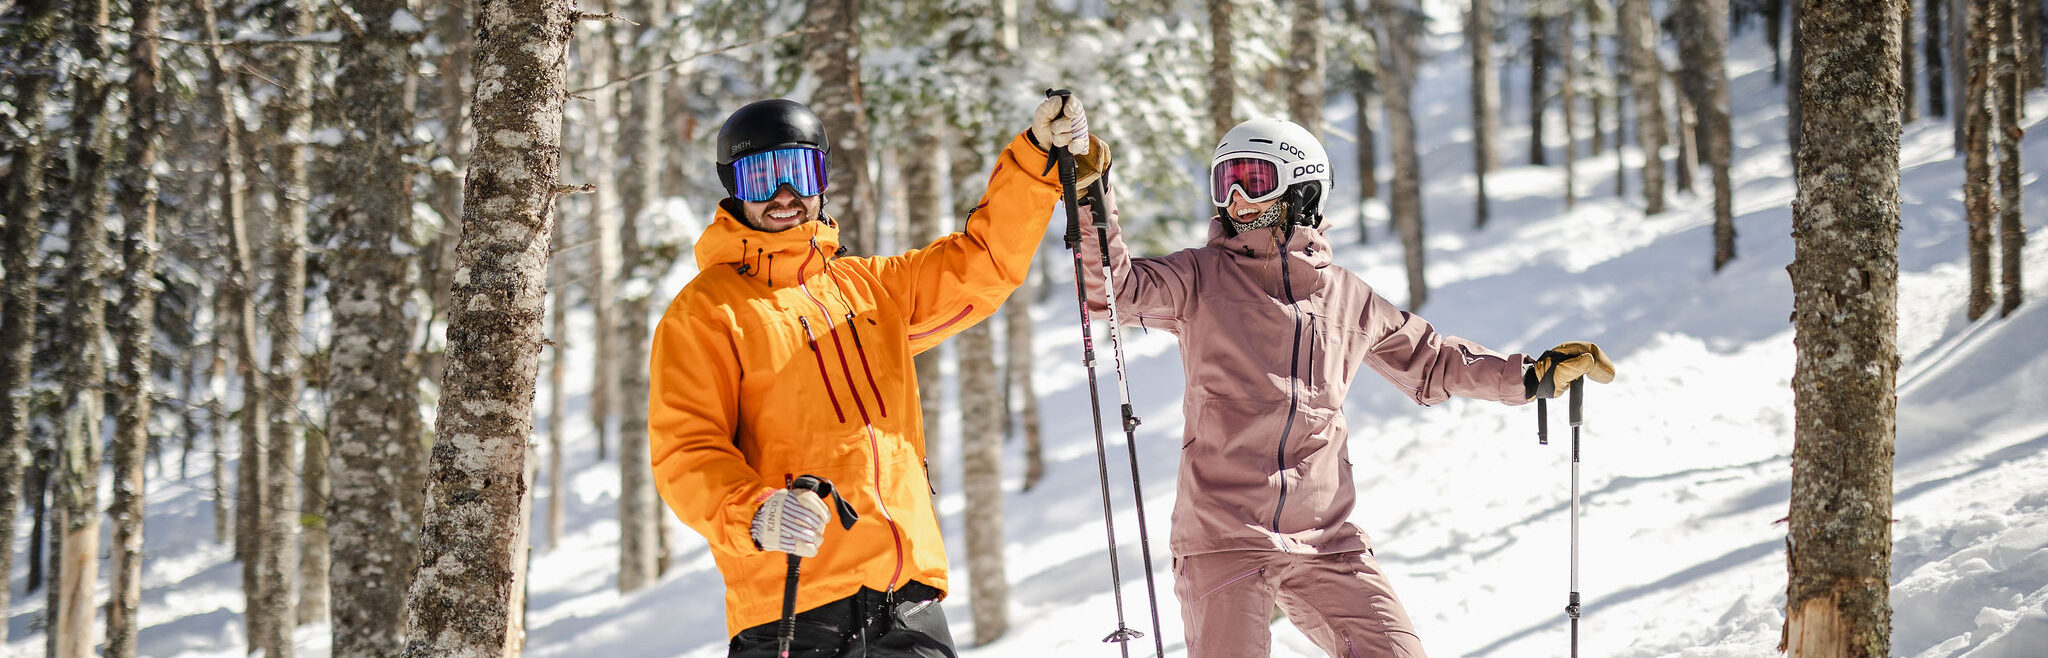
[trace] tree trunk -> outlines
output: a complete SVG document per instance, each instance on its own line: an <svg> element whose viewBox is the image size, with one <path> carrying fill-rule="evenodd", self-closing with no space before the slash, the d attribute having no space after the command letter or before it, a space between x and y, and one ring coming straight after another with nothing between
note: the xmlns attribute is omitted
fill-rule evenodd
<svg viewBox="0 0 2048 658"><path fill-rule="evenodd" d="M1637 118L1635 123L1638 142L1643 154L1643 189L1646 214L1654 215L1665 210L1665 173L1661 150L1665 143L1666 119L1660 87L1664 70L1655 50L1658 30L1650 15L1649 0L1621 0L1618 19L1628 61L1629 75Z"/></svg>
<svg viewBox="0 0 2048 658"><path fill-rule="evenodd" d="M593 425L598 460L606 460L613 433L612 419L617 418L623 405L619 397L619 354L617 334L616 288L619 280L619 206L615 205L617 173L612 165L617 135L612 129L616 116L614 106L615 90L608 88L592 93L590 102L577 104L585 110L576 134L581 138L582 157L575 160L581 182L595 184L594 192L583 197L587 202L590 246L584 252L589 254L588 297L593 317L593 384L586 412ZM588 77L587 86L596 87L613 82L617 47L610 37L608 22L590 22L583 25L576 46L580 52L580 67ZM604 0L601 11L611 11L611 0Z"/></svg>
<svg viewBox="0 0 2048 658"><path fill-rule="evenodd" d="M938 112L926 110L919 113L908 127L907 154L900 158L902 186L906 192L904 215L907 227L906 242L914 248L921 248L952 230L952 216L944 202L948 185L949 150L946 146L944 121ZM943 361L947 343L942 344L913 357L920 403L926 474L931 490L936 492L944 462L942 458L943 398Z"/></svg>
<svg viewBox="0 0 2048 658"><path fill-rule="evenodd" d="M570 343L567 314L569 301L566 285L556 285L551 292L549 311L551 318L551 345L549 349L549 369L550 397L548 410L549 426L548 488L549 494L547 520L548 538L545 546L551 551L557 548L565 528L564 511L566 498L563 451L565 434L567 361L564 357ZM550 263L551 280L559 281L565 276L561 264L557 261ZM562 235L557 234L555 238L557 246Z"/></svg>
<svg viewBox="0 0 2048 658"><path fill-rule="evenodd" d="M1698 124L1692 101L1682 90L1682 86L1678 84L1677 76L1674 72L1668 75L1673 79L1673 87L1681 89L1674 97L1675 110L1673 135L1678 147L1678 157L1676 161L1674 174L1676 191L1681 194L1692 194L1698 159Z"/></svg>
<svg viewBox="0 0 2048 658"><path fill-rule="evenodd" d="M1952 122L1954 150L1959 155L1965 155L1967 140L1966 134L1969 112L1966 108L1971 105L1974 94L1969 82L1972 70L1968 44L1973 24L1972 11L1972 0L1949 0L1948 12L1950 29L1948 34L1952 65L1950 78L1957 84L1952 85L1951 106L1957 109L1956 120Z"/></svg>
<svg viewBox="0 0 2048 658"><path fill-rule="evenodd" d="M228 418L224 409L224 373L226 369L226 346L221 344L224 337L235 332L229 319L227 294L216 294L214 322L211 328L215 336L209 340L210 358L206 378L208 392L204 412L207 418L208 445L212 447L212 477L215 536L217 542L230 542L234 540L232 519L233 509L230 504L231 491L227 484L226 458L228 451L221 425ZM221 293L221 286L216 286L213 292Z"/></svg>
<svg viewBox="0 0 2048 658"><path fill-rule="evenodd" d="M1424 266L1423 221L1419 175L1420 166L1411 101L1416 74L1415 32L1422 28L1419 9L1408 0L1388 0L1376 4L1382 27L1379 56L1385 84L1385 103L1393 145L1394 175L1390 203L1392 221L1402 240L1408 277L1408 311L1418 310L1426 300L1427 290Z"/></svg>
<svg viewBox="0 0 2048 658"><path fill-rule="evenodd" d="M1730 171L1731 137L1728 84L1725 66L1728 17L1728 0L1685 0L1676 4L1673 23L1677 33L1680 57L1686 64L1680 71L1683 92L1690 100L1700 124L1701 150L1712 173L1714 189L1713 270L1718 271L1736 256Z"/></svg>
<svg viewBox="0 0 2048 658"><path fill-rule="evenodd" d="M1470 98L1474 136L1474 166L1477 189L1475 203L1475 228L1484 228L1490 216L1490 204L1487 192L1487 175L1498 166L1496 142L1498 131L1498 74L1492 51L1494 28L1493 0L1471 0L1465 37L1469 52L1472 78ZM1361 234L1364 227L1361 210ZM1361 101L1361 118L1364 106Z"/></svg>
<svg viewBox="0 0 2048 658"><path fill-rule="evenodd" d="M2019 52L2016 56L2021 72L2025 89L2036 89L2048 84L2048 70L2044 70L2044 65L2048 65L2048 41L2044 41L2044 37L2048 37L2048 24L2043 24L2043 3L2033 0L2017 0L2018 12L2016 18L2018 34L2017 45ZM2018 102L2024 105L2024 96ZM2019 111L2023 115L2023 106Z"/></svg>
<svg viewBox="0 0 2048 658"><path fill-rule="evenodd" d="M1772 56L1772 84L1780 84L1784 82L1784 59L1782 55L1782 35L1785 19L1786 3L1796 3L1800 0L1764 0L1766 37ZM1941 0L1928 0L1935 3ZM1796 31L1796 17L1794 27ZM1795 106L1797 101L1793 99Z"/></svg>
<svg viewBox="0 0 2048 658"><path fill-rule="evenodd" d="M301 586L295 621L299 626L331 621L331 579L332 559L329 511L331 503L331 448L325 427L310 426L303 433L302 467L299 473L302 489L300 503L300 556L298 567Z"/></svg>
<svg viewBox="0 0 2048 658"><path fill-rule="evenodd" d="M1209 112L1213 132L1208 143L1218 142L1237 122L1234 116L1234 107L1237 88L1234 73L1233 0L1206 0L1210 30L1209 93Z"/></svg>
<svg viewBox="0 0 2048 658"><path fill-rule="evenodd" d="M565 62L577 7L565 0L501 0L478 11L473 70L477 75L472 124L480 138L471 158L465 189L462 241L459 247L448 331L447 369L438 410L416 574L406 598L407 657L498 658L512 641L513 594L523 581L518 562L527 542L525 447L532 432L532 409L542 337L552 207L559 177L562 109L566 96Z"/></svg>
<svg viewBox="0 0 2048 658"><path fill-rule="evenodd" d="M83 658L94 654L97 608L94 599L98 570L100 520L98 476L102 460L106 366L102 343L105 327L104 283L107 240L103 219L111 205L106 183L116 159L113 144L109 73L113 58L105 39L110 24L108 0L87 0L73 5L73 39L79 60L72 72L71 163L68 293L66 343L76 346L65 371L62 441L54 480L61 541L58 593L48 629L56 638L54 657Z"/></svg>
<svg viewBox="0 0 2048 658"><path fill-rule="evenodd" d="M24 0L15 4L21 21L8 26L1 44L11 61L25 68L15 79L15 116L9 127L19 126L23 134L8 136L7 154L11 163L0 186L0 197L10 210L8 220L0 229L0 267L10 274L0 284L0 368L0 573L13 574L16 514L25 497L23 453L27 448L30 420L31 382L40 261L44 175L48 139L44 134L44 109L55 76L30 71L52 70L51 58L63 5L52 0ZM0 611L10 610L11 587L0 587ZM0 624L0 646L6 643L6 624Z"/></svg>
<svg viewBox="0 0 2048 658"><path fill-rule="evenodd" d="M298 407L301 361L299 347L304 305L307 179L304 136L310 134L311 57L301 49L284 49L277 54L276 80L281 90L265 113L273 133L269 160L273 170L275 214L271 228L272 283L268 317L271 336L266 389L270 420L265 449L265 514L260 564L262 588L259 604L250 614L264 617L258 645L268 658L289 658L293 650L292 636L297 620L295 583L298 577L299 475L293 467L300 462L297 444L302 433ZM311 34L313 15L299 0L289 0L276 7L272 31L288 37Z"/></svg>
<svg viewBox="0 0 2048 658"><path fill-rule="evenodd" d="M1997 88L1998 185L2001 195L1999 230L2001 276L2000 317L2006 317L2022 302L2021 253L2025 238L2022 219L2021 144L2024 134L2021 118L2026 80L2020 69L2028 66L2025 57L2025 40L2019 35L2035 28L2036 24L2022 24L2025 12L2017 11L2017 5L2039 5L2038 0L1999 0L1995 39L1998 43Z"/></svg>
<svg viewBox="0 0 2048 658"><path fill-rule="evenodd" d="M664 114L664 76L653 74L621 89L628 97L619 146L628 169L621 178L622 217L621 244L625 293L619 321L621 415L619 429L621 488L619 507L621 535L619 588L626 593L651 584L659 573L657 536L667 509L657 503L648 443L647 416L650 293L661 270L659 264L673 259L655 254L662 250L654 241L647 215L658 199L660 165L663 161L661 120ZM666 62L657 27L669 12L667 0L638 0L629 7L641 24L627 31L631 45L629 71L651 71Z"/></svg>
<svg viewBox="0 0 2048 658"><path fill-rule="evenodd" d="M1574 33L1575 13L1568 8L1558 17L1559 29L1557 52L1561 76L1559 98L1563 111L1565 139L1563 153L1565 176L1564 202L1567 211L1575 207L1577 194L1576 171L1576 73L1577 63L1574 53Z"/></svg>
<svg viewBox="0 0 2048 658"><path fill-rule="evenodd" d="M1913 41L1913 13L1912 0L1900 0L1902 16L1901 27L1901 49L1902 121L1909 124L1918 119L1918 109L1916 97L1916 83Z"/></svg>
<svg viewBox="0 0 2048 658"><path fill-rule="evenodd" d="M161 24L156 0L135 0L131 6L134 38L129 45L128 122L131 131L125 142L125 160L120 178L119 203L125 220L123 293L118 331L116 432L114 442L114 502L108 513L114 523L114 559L107 627L107 657L130 658L136 655L141 590L146 451L149 443L148 423L151 413L155 277L157 202L158 190L154 167L157 160L156 143L160 137L157 39Z"/></svg>
<svg viewBox="0 0 2048 658"><path fill-rule="evenodd" d="M1942 18L1946 2L1942 0L1925 0L1922 12L1925 24L1923 41L1927 84L1927 94L1930 116L1938 118L1946 117L1948 93L1944 77L1946 66L1943 60L1942 36L1944 32Z"/></svg>
<svg viewBox="0 0 2048 658"><path fill-rule="evenodd" d="M1789 268L1794 289L1795 360L1795 440L1788 540L1788 596L1784 647L1792 658L1827 656L1872 657L1890 655L1889 577L1896 398L1900 116L1899 3L1813 0L1805 10L1799 36L1809 54L1800 72L1806 145L1801 151L1794 214L1795 261Z"/></svg>
<svg viewBox="0 0 2048 658"><path fill-rule="evenodd" d="M1613 148L1616 163L1615 176L1615 194L1618 199L1626 196L1626 179L1627 169L1624 149L1627 139L1628 121L1626 97L1631 94L1630 75L1626 54L1626 45L1617 35L1613 57L1615 69Z"/></svg>
<svg viewBox="0 0 2048 658"><path fill-rule="evenodd" d="M1005 344L1007 348L1005 370L1011 387L1021 399L1021 430L1024 436L1025 471L1021 489L1028 492L1043 478L1044 467L1039 404L1033 381L1034 358L1031 301L1036 297L1033 282L1028 278L1010 297L1004 309L1007 322Z"/></svg>
<svg viewBox="0 0 2048 658"><path fill-rule="evenodd" d="M1974 321L1991 308L1996 298L1991 283L1993 226L1998 214L1997 202L1993 197L1993 89L1992 68L1995 63L1993 5L2003 0L1969 0L1967 12L1968 36L1965 49L1967 89L1963 110L1965 118L1965 165L1964 198L1968 230L1969 280L1967 298L1967 317Z"/></svg>
<svg viewBox="0 0 2048 658"><path fill-rule="evenodd" d="M958 364L961 435L961 479L968 512L965 516L968 546L970 585L969 604L975 624L975 644L984 645L1002 636L1008 629L1008 586L1003 557L1002 502L1000 451L1002 434L991 322L981 322L961 332L953 341ZM977 146L980 136L966 126L968 122L955 117L953 138L957 141L949 163L954 217L968 217L983 195L986 178L983 156Z"/></svg>
<svg viewBox="0 0 2048 658"><path fill-rule="evenodd" d="M1533 2L1527 10L1529 59L1530 67L1528 106L1530 126L1529 164L1543 167L1548 164L1543 132L1545 113L1547 106L1548 65L1551 55L1548 43L1550 20Z"/></svg>
<svg viewBox="0 0 2048 658"><path fill-rule="evenodd" d="M831 139L833 168L832 189L827 198L839 203L827 206L825 213L841 223L842 246L853 255L871 255L880 235L874 197L868 169L870 147L861 78L861 48L858 22L863 0L806 0L806 26L821 30L804 39L804 59L817 64L813 70L817 83L810 106L818 115Z"/></svg>
<svg viewBox="0 0 2048 658"><path fill-rule="evenodd" d="M1285 67L1288 76L1287 95L1289 114L1293 121L1305 127L1320 140L1323 135L1322 108L1326 101L1324 81L1324 50L1321 40L1324 0L1289 0L1291 23Z"/></svg>
<svg viewBox="0 0 2048 658"><path fill-rule="evenodd" d="M425 325L434 326L446 317L454 272L455 248L458 241L464 171L473 134L468 122L469 86L467 80L471 56L469 0L437 0L438 12L434 28L442 46L434 64L438 78L438 94L431 97L441 122L442 134L432 148L436 157L447 157L447 167L433 166L431 201L438 217L437 229L422 249L420 284L426 288L431 304ZM444 351L434 343L443 336L436 334L425 337L427 342L418 358L417 371L437 392L440 388Z"/></svg>

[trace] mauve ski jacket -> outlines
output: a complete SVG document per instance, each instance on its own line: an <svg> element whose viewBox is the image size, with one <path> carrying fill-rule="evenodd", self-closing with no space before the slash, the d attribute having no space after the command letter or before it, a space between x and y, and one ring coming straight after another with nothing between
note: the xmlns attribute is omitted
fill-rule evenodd
<svg viewBox="0 0 2048 658"><path fill-rule="evenodd" d="M787 554L757 549L749 536L752 518L765 498L797 476L809 473L829 480L860 515L850 531L829 523L817 555L804 561L796 610L801 611L853 595L863 587L886 592L913 580L947 591L947 557L932 505L913 356L993 314L1023 280L1061 192L1055 178L1041 174L1048 156L1020 135L1000 156L980 206L965 221L965 230L895 257L837 258L838 229L826 219L776 233L756 232L722 209L694 247L700 273L676 296L656 328L650 357L649 446L658 492L678 518L705 537L725 582L728 635L780 618Z"/></svg>
<svg viewBox="0 0 2048 658"><path fill-rule="evenodd" d="M1467 340L1439 333L1422 318L1394 307L1353 273L1332 264L1329 242L1320 229L1295 227L1282 256L1278 229L1227 236L1220 219L1212 218L1208 244L1155 258L1129 257L1111 208L1108 239L1121 324L1168 330L1178 336L1186 378L1183 406L1185 424L1176 503L1172 516L1171 548L1175 557L1246 548L1300 553L1337 553L1371 548L1368 535L1348 521L1356 499L1342 403L1360 365L1366 365L1421 404L1435 404L1454 395L1523 405L1524 354L1501 355ZM1084 205L1083 255L1090 305L1097 314L1107 311L1096 231Z"/></svg>

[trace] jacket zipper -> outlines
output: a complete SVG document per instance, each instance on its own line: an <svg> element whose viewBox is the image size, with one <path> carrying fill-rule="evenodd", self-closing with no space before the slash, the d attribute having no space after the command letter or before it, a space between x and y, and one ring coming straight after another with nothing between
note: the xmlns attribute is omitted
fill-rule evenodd
<svg viewBox="0 0 2048 658"><path fill-rule="evenodd" d="M812 351L822 378L827 388L827 392L838 420L843 423L846 419L843 409L838 401L820 350L810 327L807 316L799 315L799 321L806 335L808 347Z"/></svg>
<svg viewBox="0 0 2048 658"><path fill-rule="evenodd" d="M1281 279L1283 290L1294 313L1294 325L1292 345L1290 356L1290 398L1287 416L1276 452L1276 473L1279 477L1280 489L1272 520L1272 531L1280 533L1280 520L1287 493L1287 484L1283 474L1286 467L1286 447L1298 408L1299 379L1298 375L1301 323L1301 312L1297 301L1292 294L1287 259L1287 251L1280 252L1281 264Z"/></svg>
<svg viewBox="0 0 2048 658"><path fill-rule="evenodd" d="M896 563L887 591L892 595L902 572L904 559L902 537L900 527L894 520L884 501L879 442L861 397L855 389L852 393L863 421L863 427L869 440L874 476L873 481L876 506L889 525L895 550ZM843 347L829 321L830 313L823 303L809 290L800 266L798 277L798 287L808 299L814 303L826 319L828 334L832 335L835 347L839 352L839 359L850 388L855 387ZM814 238L811 243L811 254L816 255L820 250ZM819 362L822 375L824 368L821 356ZM829 260L825 268L829 271ZM811 259L807 256L805 264Z"/></svg>
<svg viewBox="0 0 2048 658"><path fill-rule="evenodd" d="M973 305L969 304L953 317L933 328L922 332L913 333L909 337L910 340L917 340L940 332L966 318L974 309Z"/></svg>
<svg viewBox="0 0 2048 658"><path fill-rule="evenodd" d="M850 310L844 315L855 344L859 359L863 367L863 372L876 399L879 416L887 418L886 406L873 375L858 329L855 315Z"/></svg>

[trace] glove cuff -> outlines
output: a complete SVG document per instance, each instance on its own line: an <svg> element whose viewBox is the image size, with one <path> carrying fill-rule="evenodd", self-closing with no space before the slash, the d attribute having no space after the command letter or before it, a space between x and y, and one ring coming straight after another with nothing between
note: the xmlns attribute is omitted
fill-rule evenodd
<svg viewBox="0 0 2048 658"><path fill-rule="evenodd" d="M1086 189L1098 178L1102 177L1108 170L1111 164L1111 156L1109 148L1103 140L1091 133L1089 153L1075 156L1077 189Z"/></svg>

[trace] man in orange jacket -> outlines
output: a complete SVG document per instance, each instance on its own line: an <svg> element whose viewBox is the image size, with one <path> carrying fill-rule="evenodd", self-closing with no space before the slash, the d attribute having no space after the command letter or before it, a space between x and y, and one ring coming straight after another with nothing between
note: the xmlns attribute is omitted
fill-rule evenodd
<svg viewBox="0 0 2048 658"><path fill-rule="evenodd" d="M794 656L954 656L954 647L938 602L948 590L946 554L931 501L913 356L991 315L1023 280L1061 190L1046 168L1049 147L1067 147L1078 156L1084 185L1107 164L1107 147L1089 135L1080 101L1049 99L999 157L982 200L959 232L895 257L839 257L838 226L824 211L829 144L819 119L800 103L774 98L735 110L720 130L717 159L721 180L730 194L694 248L701 273L676 296L657 327L651 352L650 449L659 493L679 518L706 538L725 581L730 656L770 656L777 650L787 554L807 557L797 592ZM847 528L828 521L828 507L815 492L788 486L807 473L829 481L861 519Z"/></svg>

